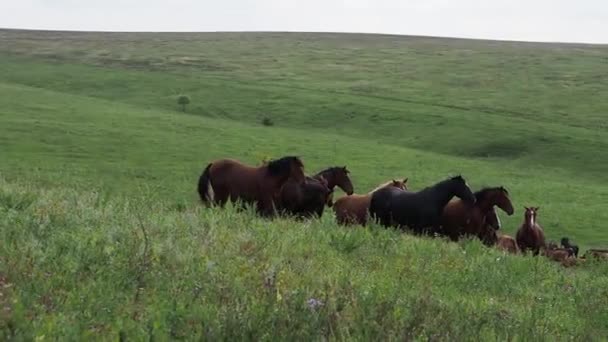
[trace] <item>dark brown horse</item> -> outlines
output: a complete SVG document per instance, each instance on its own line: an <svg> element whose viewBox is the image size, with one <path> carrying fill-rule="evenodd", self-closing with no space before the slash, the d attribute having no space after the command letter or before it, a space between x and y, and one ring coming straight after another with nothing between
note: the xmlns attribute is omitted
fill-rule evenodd
<svg viewBox="0 0 608 342"><path fill-rule="evenodd" d="M513 215L514 211L508 192L503 186L497 187L485 188L474 193L476 201L473 206L469 205L459 198L451 201L445 206L441 217L439 234L448 236L451 240L456 241L461 237L468 236L476 236L487 245L492 245L496 240L491 237L495 234L488 230L493 228L498 229L500 224L494 210L494 206L498 206L509 215ZM490 215L494 215L493 220L486 219Z"/></svg>
<svg viewBox="0 0 608 342"><path fill-rule="evenodd" d="M295 180L288 180L282 188L276 202L278 209L287 214L302 218L315 216L322 216L325 206L332 207L333 192L336 186L341 189L349 195L353 193L353 186L348 174L350 173L345 166L343 167L332 167L324 170L311 177L306 177L306 181L302 184L298 184Z"/></svg>
<svg viewBox="0 0 608 342"><path fill-rule="evenodd" d="M273 200L289 177L297 181L295 182L303 183L305 179L304 172L304 166L299 157L287 156L269 162L259 167L252 167L232 159L224 159L213 161L207 165L199 179L198 186L198 192L203 203L209 205L213 203L223 207L229 199L233 202L240 201L246 204L255 204L258 212L266 217L275 213Z"/></svg>
<svg viewBox="0 0 608 342"><path fill-rule="evenodd" d="M528 250L532 251L533 255L538 255L540 251L546 247L544 232L541 226L537 222L537 214L540 207L525 207L524 219L523 223L517 232L516 237L517 243L524 254Z"/></svg>
<svg viewBox="0 0 608 342"><path fill-rule="evenodd" d="M353 194L348 196L344 196L338 199L334 204L333 209L335 213L338 224L346 225L355 224L365 225L367 223L369 215L369 207L372 194L378 190L387 187L393 187L402 190L407 190L407 177L403 181L393 180L380 185L366 194Z"/></svg>

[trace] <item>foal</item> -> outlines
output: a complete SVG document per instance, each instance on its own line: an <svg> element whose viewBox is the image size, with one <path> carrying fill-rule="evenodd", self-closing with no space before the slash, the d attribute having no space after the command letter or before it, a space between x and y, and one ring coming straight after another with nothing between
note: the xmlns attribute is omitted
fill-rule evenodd
<svg viewBox="0 0 608 342"><path fill-rule="evenodd" d="M338 224L344 225L357 224L364 225L367 223L369 216L369 207L373 193L381 189L389 187L404 191L408 189L406 184L408 179L406 177L403 181L393 180L380 185L366 194L353 194L348 196L344 196L340 198L334 203L333 208Z"/></svg>
<svg viewBox="0 0 608 342"><path fill-rule="evenodd" d="M523 223L517 232L516 237L517 243L524 254L527 250L531 250L535 256L538 255L541 249L545 249L546 246L544 232L541 226L537 224L537 213L540 207L525 207L524 221Z"/></svg>

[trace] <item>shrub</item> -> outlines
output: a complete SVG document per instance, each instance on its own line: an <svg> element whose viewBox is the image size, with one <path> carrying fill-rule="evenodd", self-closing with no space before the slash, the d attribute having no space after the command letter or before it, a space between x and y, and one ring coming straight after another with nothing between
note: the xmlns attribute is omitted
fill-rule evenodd
<svg viewBox="0 0 608 342"><path fill-rule="evenodd" d="M179 105L180 105L183 112L187 111L186 110L186 104L187 106L190 102L190 100L189 96L185 95L179 95L177 99L178 106Z"/></svg>
<svg viewBox="0 0 608 342"><path fill-rule="evenodd" d="M262 121L262 124L265 126L273 126L274 124L273 120L272 119L268 117L264 117Z"/></svg>

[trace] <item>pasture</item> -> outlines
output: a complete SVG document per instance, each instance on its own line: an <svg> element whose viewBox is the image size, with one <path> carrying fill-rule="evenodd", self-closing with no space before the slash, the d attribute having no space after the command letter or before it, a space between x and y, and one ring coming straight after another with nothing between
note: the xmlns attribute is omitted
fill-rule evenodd
<svg viewBox="0 0 608 342"><path fill-rule="evenodd" d="M408 188L421 189L450 175L462 174L473 189L502 185L508 189L516 211L512 217L500 213L504 231L512 236L523 219L523 206L542 206L539 221L550 241L569 236L583 249L607 246L608 159L602 158L608 146L608 75L605 70L608 46L543 44L386 36L331 34L233 33L73 33L0 30L0 305L0 338L28 339L39 337L70 339L160 338L241 339L475 339L600 339L608 336L608 266L592 263L567 270L545 259L506 255L474 241L451 243L438 239L419 238L377 226L344 228L336 225L331 209L319 220L296 222L288 219L264 220L250 213L202 208L195 190L198 177L208 161L229 156L258 165L264 158L299 154L309 175L331 166L348 166L356 192L365 193L387 179L408 178ZM180 93L192 99L184 113L175 101ZM264 118L272 119L273 126L262 125Z"/></svg>

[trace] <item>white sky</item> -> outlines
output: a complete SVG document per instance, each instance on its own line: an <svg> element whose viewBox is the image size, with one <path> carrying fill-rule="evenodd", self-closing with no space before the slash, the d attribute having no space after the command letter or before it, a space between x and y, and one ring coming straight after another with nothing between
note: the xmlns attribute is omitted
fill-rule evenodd
<svg viewBox="0 0 608 342"><path fill-rule="evenodd" d="M546 41L608 43L608 0L164 0L0 0L0 27L9 28L114 31L318 31L384 33L536 41Z"/></svg>

